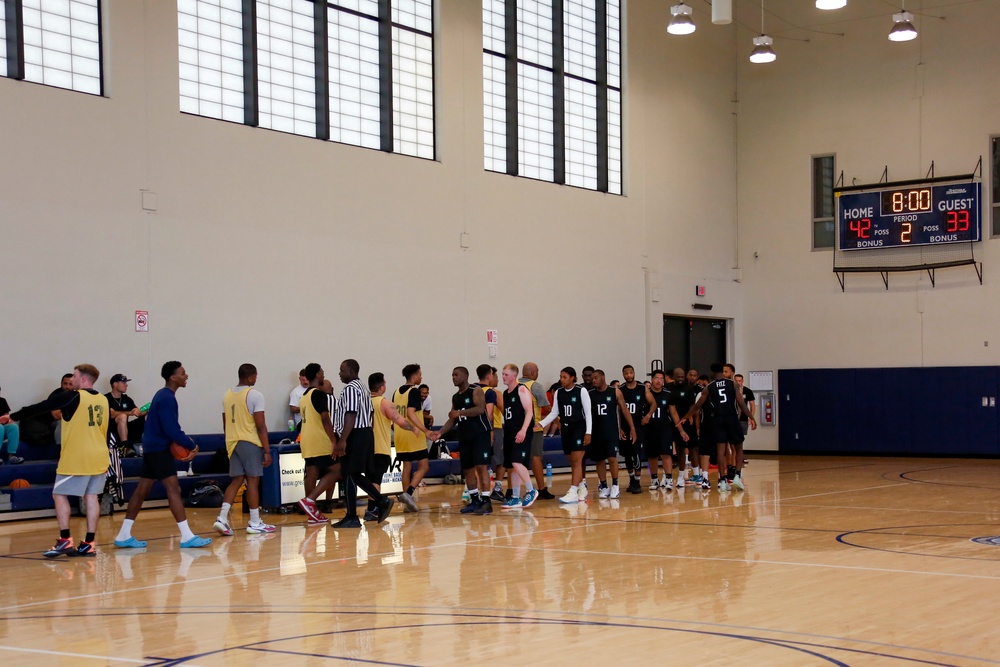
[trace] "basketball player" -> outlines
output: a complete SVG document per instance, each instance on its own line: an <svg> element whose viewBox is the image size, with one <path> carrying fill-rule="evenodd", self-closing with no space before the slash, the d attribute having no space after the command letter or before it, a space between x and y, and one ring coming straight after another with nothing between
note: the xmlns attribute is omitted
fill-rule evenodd
<svg viewBox="0 0 1000 667"><path fill-rule="evenodd" d="M534 475L539 499L550 500L556 497L547 490L544 474L544 434L540 425L542 408L551 407L544 388L538 381L538 366L533 362L526 362L522 369L522 376L519 382L528 388L532 396L534 428L531 438L531 467Z"/></svg>
<svg viewBox="0 0 1000 667"><path fill-rule="evenodd" d="M623 429L619 447L625 459L626 466L630 479L627 491L634 494L638 494L642 492L640 481L642 465L642 452L645 430L642 420L647 411L647 388L635 380L635 371L632 365L625 365L622 370L624 382L619 388L625 403L626 408L622 413L622 420L627 427L630 423L632 428L628 431ZM626 411L629 415L631 421L625 422L624 417Z"/></svg>
<svg viewBox="0 0 1000 667"><path fill-rule="evenodd" d="M507 389L503 394L504 413L504 450L505 466L510 469L512 490L512 497L504 502L502 509L507 510L531 507L539 494L533 487L530 474L526 466L530 460L531 442L530 438L534 430L534 414L531 393L526 386L518 382L518 367L513 364L506 364L502 372L502 380ZM522 482L526 490L524 498L520 497Z"/></svg>
<svg viewBox="0 0 1000 667"><path fill-rule="evenodd" d="M645 444L651 480L650 490L662 489L669 492L673 490L672 465L674 425L680 421L672 402L672 392L665 384L665 373L659 369L652 371L651 386L647 393L647 399L649 406L647 413L643 419L643 424L646 425ZM657 479L661 462L665 473ZM682 437L686 443L687 435L681 431Z"/></svg>
<svg viewBox="0 0 1000 667"><path fill-rule="evenodd" d="M232 536L233 532L228 522L228 513L240 488L246 483L246 495L251 517L245 532L252 534L274 533L276 528L261 521L259 502L259 483L264 468L272 464L264 411L264 396L254 388L257 378L257 368L252 364L242 364L238 370L238 386L226 392L223 401L223 420L231 481L225 492L220 513L213 527L223 536Z"/></svg>
<svg viewBox="0 0 1000 667"><path fill-rule="evenodd" d="M490 466L502 466L502 418L500 414L500 392L495 390L498 382L495 368L488 364L481 364L476 369L478 381L476 386L483 392L486 408L485 417L490 426L491 456L484 476L478 480L478 487L483 498L491 498L490 471ZM485 503L480 508L480 514L492 513L492 507L486 508ZM499 431L500 438L500 451L498 456L496 449L496 436ZM501 426L497 427L498 420ZM502 491L501 485L498 491Z"/></svg>
<svg viewBox="0 0 1000 667"><path fill-rule="evenodd" d="M334 447L334 454L341 459L342 476L344 480L346 516L341 520L331 525L335 528L348 529L361 527L361 522L357 515L357 489L361 488L376 503L376 523L383 523L391 512L394 500L381 494L367 475L372 466L374 453L373 408L369 390L359 380L360 365L355 359L346 359L340 364L339 377L344 386L337 402L334 424L334 430L338 438Z"/></svg>
<svg viewBox="0 0 1000 667"><path fill-rule="evenodd" d="M731 446L727 448L726 459L726 466L727 478L731 480L735 470L735 451ZM734 381L735 374L736 370L734 365L730 363L725 363L723 366L723 378Z"/></svg>
<svg viewBox="0 0 1000 667"><path fill-rule="evenodd" d="M689 457L692 464L693 474L697 475L700 470L698 455L698 448L697 433L693 423L681 422L677 415L684 415L697 398L699 391L688 385L684 368L675 368L672 374L673 382L670 386L672 402L671 413L674 426L674 443L684 441L685 447L677 446L677 458L678 476L676 484L677 488L684 488L686 484L686 465ZM686 439L680 434L681 430L687 435Z"/></svg>
<svg viewBox="0 0 1000 667"><path fill-rule="evenodd" d="M543 429L557 418L559 419L564 454L569 458L571 467L571 486L565 495L559 498L559 502L566 504L574 504L587 499L587 490L583 475L583 460L585 449L591 442L592 419L589 393L576 384L576 370L571 367L564 367L560 373L560 386L553 395L553 410L542 422Z"/></svg>
<svg viewBox="0 0 1000 667"><path fill-rule="evenodd" d="M395 436L397 459L403 461L402 480L404 490L398 497L405 507L405 512L415 512L419 509L413 497L413 493L429 470L428 449L426 440L434 441L437 436L424 425L419 386L422 380L422 373L419 364L408 364L401 371L406 382L394 392L393 402L398 412L406 418L414 428L413 432L407 431L397 432Z"/></svg>
<svg viewBox="0 0 1000 667"><path fill-rule="evenodd" d="M72 390L58 393L55 397L34 405L25 407L10 416L13 421L57 410L61 411L62 444L52 493L60 534L54 546L44 553L45 557L52 558L63 555L92 557L96 555L94 543L100 511L99 494L104 491L110 462L108 432L110 412L108 399L92 388L99 376L99 371L89 363L76 366L71 377ZM74 547L70 526L70 495L85 498L87 527L85 539ZM114 443L113 431L110 437Z"/></svg>
<svg viewBox="0 0 1000 667"><path fill-rule="evenodd" d="M691 483L696 486L702 485L703 475L707 475L708 470L707 457L707 449L703 453L699 445L700 417L700 411L689 421L682 420L678 428L683 429L688 435L687 449L692 467L692 476ZM698 373L697 369L691 369L677 383L677 371L683 373L683 369L675 369L675 384L678 388L676 412L680 415L685 415L696 400L702 389L697 383ZM707 460L702 466L702 459Z"/></svg>
<svg viewBox="0 0 1000 667"><path fill-rule="evenodd" d="M715 379L704 389L695 403L684 416L685 421L689 419L707 403L712 409L712 416L710 432L703 435L702 441L706 443L716 442L719 472L718 491L730 491L730 485L740 491L744 488L741 476L743 435L739 423L739 412L747 414L751 430L756 428L756 420L750 414L741 394L732 380L723 377L723 365L715 363L710 367ZM727 476L723 471L726 450L728 446L732 446L736 456L736 469L731 480L727 480Z"/></svg>
<svg viewBox="0 0 1000 667"><path fill-rule="evenodd" d="M593 387L589 392L592 411L593 431L591 442L586 451L587 458L594 461L599 482L598 497L616 499L620 497L618 478L619 471L618 458L618 442L625 439L618 415L622 415L628 427L633 447L635 443L635 428L621 392L618 388L609 387L603 370L595 368L592 379ZM606 476L609 463L612 483L609 489Z"/></svg>
<svg viewBox="0 0 1000 667"><path fill-rule="evenodd" d="M448 419L437 435L440 438L457 426L461 466L465 478L470 501L460 512L464 514L476 513L485 504L491 504L487 492L489 487L480 487L481 480L488 475L488 466L492 451L491 433L492 427L486 416L486 394L479 386L474 387L469 384L469 370L463 366L453 368L452 379L457 391L452 398L452 408L448 414ZM488 511L484 509L484 514L492 513L491 506Z"/></svg>
<svg viewBox="0 0 1000 667"><path fill-rule="evenodd" d="M504 464L503 401L503 392L499 388L499 372L497 368L491 366L490 387L494 389L496 403L493 415L493 454L491 460L491 466L494 472L494 482L491 500L502 503L513 495L509 479L506 497L503 491L503 481L507 475L507 469Z"/></svg>
<svg viewBox="0 0 1000 667"><path fill-rule="evenodd" d="M337 439L331 419L331 396L323 388L326 381L324 369L317 363L310 363L303 370L308 386L299 403L300 427L300 448L305 466L304 488L305 496L298 501L298 505L306 515L308 525L326 524L328 520L317 508L316 501L342 478L341 462L334 459L334 449Z"/></svg>
<svg viewBox="0 0 1000 667"><path fill-rule="evenodd" d="M375 441L374 454L372 464L368 477L381 493L381 481L392 464L391 452L392 434L393 425L403 430L412 431L413 429L409 422L400 415L391 401L385 399L386 383L384 375L380 372L369 375L368 382L373 405L374 419L373 429ZM364 521L377 521L377 505L371 497L364 517Z"/></svg>
<svg viewBox="0 0 1000 667"><path fill-rule="evenodd" d="M191 459L197 446L184 432L179 425L176 390L187 386L188 376L180 361L169 361L162 365L161 374L166 386L156 393L151 402L143 435L143 445L144 453L139 482L128 503L126 515L114 544L120 548L145 548L146 542L132 537L131 530L146 497L156 481L162 482L167 494L169 507L181 533L180 548L200 548L211 544L211 539L196 536L189 527L181 496L174 457L169 449L172 442L192 451Z"/></svg>

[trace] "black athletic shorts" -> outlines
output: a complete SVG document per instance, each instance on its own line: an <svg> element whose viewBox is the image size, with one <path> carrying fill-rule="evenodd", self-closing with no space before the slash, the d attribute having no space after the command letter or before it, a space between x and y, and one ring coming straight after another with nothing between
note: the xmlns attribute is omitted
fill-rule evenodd
<svg viewBox="0 0 1000 667"><path fill-rule="evenodd" d="M590 445L586 449L585 458L594 461L603 461L610 458L617 458L618 454L619 434L602 433L598 431L592 434Z"/></svg>
<svg viewBox="0 0 1000 667"><path fill-rule="evenodd" d="M675 442L678 448L684 447L689 449L696 448L699 446L698 434L695 425L691 423L685 423L674 435ZM685 443L680 435L679 430L683 430L688 435L689 440Z"/></svg>
<svg viewBox="0 0 1000 667"><path fill-rule="evenodd" d="M315 467L318 469L317 478L321 478L327 474L333 467L339 465L339 461L335 460L331 455L322 455L320 456L304 458L304 462L307 467Z"/></svg>
<svg viewBox="0 0 1000 667"><path fill-rule="evenodd" d="M167 451L146 451L143 457L142 463L141 478L151 479L161 481L169 477L177 475L176 460L168 449Z"/></svg>
<svg viewBox="0 0 1000 667"><path fill-rule="evenodd" d="M516 443L515 439L520 429L513 429L509 430L504 428L504 466L510 468L515 462L524 465L530 465L530 453L532 441L532 434L530 431L525 434L524 440L520 443Z"/></svg>
<svg viewBox="0 0 1000 667"><path fill-rule="evenodd" d="M646 427L644 443L647 457L651 459L663 456L673 456L673 426L668 421L664 420L661 422L651 422Z"/></svg>
<svg viewBox="0 0 1000 667"><path fill-rule="evenodd" d="M374 453L374 436L372 427L366 428L355 428L351 430L347 439L345 454L342 458L342 474L366 474L371 466Z"/></svg>
<svg viewBox="0 0 1000 667"><path fill-rule="evenodd" d="M381 484L384 476L391 466L392 460L390 455L386 454L373 454L371 465L365 476L372 482L376 484Z"/></svg>
<svg viewBox="0 0 1000 667"><path fill-rule="evenodd" d="M423 449L423 450L411 452L397 452L396 459L403 461L414 462L430 458L429 457L429 453L427 449Z"/></svg>
<svg viewBox="0 0 1000 667"><path fill-rule="evenodd" d="M584 438L586 434L586 421L580 421L561 425L561 433L562 445L564 454L568 455L573 452L585 451Z"/></svg>
<svg viewBox="0 0 1000 667"><path fill-rule="evenodd" d="M713 419L709 434L711 437L710 442L717 444L724 443L737 445L741 445L745 439L738 419L734 416L727 418L719 418Z"/></svg>
<svg viewBox="0 0 1000 667"><path fill-rule="evenodd" d="M643 450L642 445L644 440L645 428L640 426L636 429L637 441L633 444L631 440L630 431L626 424L622 429L626 437L625 439L619 441L619 451L627 457L631 455L641 455Z"/></svg>
<svg viewBox="0 0 1000 667"><path fill-rule="evenodd" d="M478 465L489 465L493 450L492 431L485 431L472 436L467 439L459 437L459 448L461 468L466 471L471 469Z"/></svg>

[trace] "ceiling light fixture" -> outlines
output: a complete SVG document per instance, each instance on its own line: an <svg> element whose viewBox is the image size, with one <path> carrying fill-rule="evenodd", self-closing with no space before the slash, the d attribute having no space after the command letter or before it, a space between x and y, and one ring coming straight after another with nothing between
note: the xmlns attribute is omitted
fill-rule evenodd
<svg viewBox="0 0 1000 667"><path fill-rule="evenodd" d="M894 24L888 36L888 40L897 42L910 41L916 38L918 34L912 22L914 15L905 11L905 1L902 6L902 11L892 15Z"/></svg>
<svg viewBox="0 0 1000 667"><path fill-rule="evenodd" d="M754 47L749 57L750 62L757 64L769 63L775 61L777 56L772 47L773 39L764 33L764 0L761 0L761 35L753 38Z"/></svg>
<svg viewBox="0 0 1000 667"><path fill-rule="evenodd" d="M815 4L818 9L825 10L833 10L842 8L846 6L848 0L816 0Z"/></svg>
<svg viewBox="0 0 1000 667"><path fill-rule="evenodd" d="M668 33L676 35L686 35L695 32L696 26L691 17L692 9L682 2L673 6L670 10L672 17L667 29Z"/></svg>

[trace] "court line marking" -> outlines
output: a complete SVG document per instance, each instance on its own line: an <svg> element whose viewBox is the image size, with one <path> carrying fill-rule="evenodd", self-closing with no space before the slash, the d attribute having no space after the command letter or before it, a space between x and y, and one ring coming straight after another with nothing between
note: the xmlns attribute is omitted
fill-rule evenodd
<svg viewBox="0 0 1000 667"><path fill-rule="evenodd" d="M224 573L217 575L181 581L172 581L131 588L123 588L57 599L46 600L10 606L0 607L0 612L5 612L57 603L64 603L145 590L153 590L188 583L203 583L222 580L238 575L234 573ZM477 545L499 539L499 535L443 544L435 544L422 547L414 547L410 551L423 551L460 546ZM846 489L794 497L787 500L793 500L846 493L854 493L906 485L905 481L874 487L868 486L857 489ZM357 560L357 556L348 553L308 563L310 567L334 563L343 563ZM716 506L690 509L642 517L648 519L691 513L725 509L725 507ZM532 535L571 530L581 526L586 522L573 521L566 525L548 529L531 531ZM247 576L280 571L280 564L276 566L245 571L242 576ZM369 554L370 559L394 555L394 552L388 552ZM619 525L620 522L594 522L594 526ZM629 523L631 519L623 519L620 523Z"/></svg>
<svg viewBox="0 0 1000 667"><path fill-rule="evenodd" d="M990 513L983 510L978 511L962 510L949 510L908 508L874 507L846 506L835 506L803 504L799 505L792 504L791 507L834 509L843 509L868 512L867 511L877 512L882 511L913 512L932 513L942 513L969 514L982 516Z"/></svg>
<svg viewBox="0 0 1000 667"><path fill-rule="evenodd" d="M42 649L34 649L17 647L0 645L0 650L18 652L49 655L52 656L82 658L97 660L102 660L131 663L145 665L153 664L151 660L122 658L110 656L96 655L48 650Z"/></svg>
<svg viewBox="0 0 1000 667"><path fill-rule="evenodd" d="M966 574L882 568L814 563L801 563L785 561L761 560L754 560L743 558L734 558L687 556L663 554L643 554L637 553L566 549L553 547L538 547L503 545L491 545L497 549L558 552L583 555L624 556L628 557L655 558L670 560L687 560L729 562L734 563L774 565L874 572L967 578L973 579L1000 580L1000 576Z"/></svg>

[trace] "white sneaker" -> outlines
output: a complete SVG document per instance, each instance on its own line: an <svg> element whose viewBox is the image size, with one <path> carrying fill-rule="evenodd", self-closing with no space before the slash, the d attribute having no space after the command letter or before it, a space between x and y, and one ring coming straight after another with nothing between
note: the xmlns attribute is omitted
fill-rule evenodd
<svg viewBox="0 0 1000 667"><path fill-rule="evenodd" d="M224 521L220 518L215 521L213 527L220 535L225 536L231 536L234 534L228 522Z"/></svg>
<svg viewBox="0 0 1000 667"><path fill-rule="evenodd" d="M654 477L651 482L650 487L649 485L649 490L653 491L659 489L659 484L658 480Z"/></svg>
<svg viewBox="0 0 1000 667"><path fill-rule="evenodd" d="M732 483L732 487L737 490L742 490L745 488L740 474L736 474Z"/></svg>
<svg viewBox="0 0 1000 667"><path fill-rule="evenodd" d="M678 477L676 484L676 488L680 489L684 488L686 483L685 481L685 477L684 473L680 473Z"/></svg>
<svg viewBox="0 0 1000 667"><path fill-rule="evenodd" d="M611 499L616 499L620 498L620 489L618 484L613 484L610 488L608 497Z"/></svg>
<svg viewBox="0 0 1000 667"><path fill-rule="evenodd" d="M598 497L600 499L605 499L609 498L609 493L610 493L609 489L607 485L603 483L599 486Z"/></svg>
<svg viewBox="0 0 1000 667"><path fill-rule="evenodd" d="M579 502L579 496L577 491L570 489L566 494L558 499L560 503L567 504L575 504Z"/></svg>
<svg viewBox="0 0 1000 667"><path fill-rule="evenodd" d="M725 478L721 478L718 484L718 488L719 492L726 492L730 491L730 486Z"/></svg>
<svg viewBox="0 0 1000 667"><path fill-rule="evenodd" d="M586 501L588 497L588 490L585 484L581 484L578 488L578 501Z"/></svg>
<svg viewBox="0 0 1000 667"><path fill-rule="evenodd" d="M672 491L674 487L673 477L666 477L664 481L661 483L661 487L667 491Z"/></svg>
<svg viewBox="0 0 1000 667"><path fill-rule="evenodd" d="M273 525L266 524L262 522L257 524L251 523L246 526L246 532L250 534L265 534L274 533L276 529Z"/></svg>

